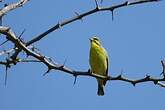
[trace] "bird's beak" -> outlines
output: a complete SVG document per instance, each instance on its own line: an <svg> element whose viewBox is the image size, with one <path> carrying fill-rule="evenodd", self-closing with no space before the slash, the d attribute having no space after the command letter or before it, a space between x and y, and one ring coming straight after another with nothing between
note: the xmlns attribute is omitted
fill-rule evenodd
<svg viewBox="0 0 165 110"><path fill-rule="evenodd" d="M91 43L93 39L91 38L89 38L89 39Z"/></svg>

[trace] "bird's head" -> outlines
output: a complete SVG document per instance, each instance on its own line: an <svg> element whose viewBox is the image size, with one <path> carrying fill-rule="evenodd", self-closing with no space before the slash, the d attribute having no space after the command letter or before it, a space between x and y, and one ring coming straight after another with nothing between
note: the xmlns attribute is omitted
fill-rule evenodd
<svg viewBox="0 0 165 110"><path fill-rule="evenodd" d="M96 37L90 38L91 45L92 44L96 45L101 46L101 43L98 37L94 36Z"/></svg>

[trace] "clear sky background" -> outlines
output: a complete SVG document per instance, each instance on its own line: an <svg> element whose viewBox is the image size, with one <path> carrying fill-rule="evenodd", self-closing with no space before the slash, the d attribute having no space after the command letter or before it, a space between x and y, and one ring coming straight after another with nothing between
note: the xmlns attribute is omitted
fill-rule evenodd
<svg viewBox="0 0 165 110"><path fill-rule="evenodd" d="M63 64L66 58L66 63L65 65L75 70L85 71L89 69L89 65L88 61L89 57L89 38L95 35L99 36L110 57L109 73L113 76L119 75L123 69L123 76L135 79L141 78L148 74L154 77L159 77L162 70L160 60L165 59L165 12L164 14L165 6L165 2L163 1L157 3L150 3L126 7L114 11L115 17L114 21L111 20L111 12L104 12L98 13L85 17L82 22L78 21L65 26L48 35L43 39L34 45L45 55L52 58L59 64ZM4 85L5 68L0 65L0 110L78 110L125 110L156 110L164 109L165 93L165 88L162 88L150 82L137 84L135 88L129 83L118 81L111 81L107 83L105 90L105 95L102 97L97 96L97 84L95 79L90 77L78 77L76 85L73 85L74 77L68 74L58 71L52 71L46 76L42 76L47 69L45 65L37 63L20 63L14 66L9 70L7 86ZM82 13L94 8L95 6L94 0L31 0L23 7L11 12L4 17L3 25L10 26L18 36L25 28L26 30L23 37L26 41L43 32L57 23L75 16L75 12ZM101 6L110 6L110 5L123 2L118 0L105 0ZM9 3L12 0L4 0ZM6 49L4 45L1 50Z"/></svg>

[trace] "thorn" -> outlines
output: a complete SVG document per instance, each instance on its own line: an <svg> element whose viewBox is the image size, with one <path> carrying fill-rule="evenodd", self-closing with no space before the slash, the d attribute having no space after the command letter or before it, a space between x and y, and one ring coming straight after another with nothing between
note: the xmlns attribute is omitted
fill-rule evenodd
<svg viewBox="0 0 165 110"><path fill-rule="evenodd" d="M13 62L14 65L16 65L18 61L17 62L17 57Z"/></svg>
<svg viewBox="0 0 165 110"><path fill-rule="evenodd" d="M149 80L150 78L150 76L148 75L146 75L146 79Z"/></svg>
<svg viewBox="0 0 165 110"><path fill-rule="evenodd" d="M8 66L6 64L5 76L5 87L7 84L7 80L8 74L7 70L8 72Z"/></svg>
<svg viewBox="0 0 165 110"><path fill-rule="evenodd" d="M30 55L29 53L26 53L26 54L27 59Z"/></svg>
<svg viewBox="0 0 165 110"><path fill-rule="evenodd" d="M62 70L65 65L66 61L66 58L64 62L60 67L59 65L60 70L61 68Z"/></svg>
<svg viewBox="0 0 165 110"><path fill-rule="evenodd" d="M46 71L43 75L44 76L48 74L49 72L50 71Z"/></svg>
<svg viewBox="0 0 165 110"><path fill-rule="evenodd" d="M124 70L122 68L121 71L121 76L123 74Z"/></svg>
<svg viewBox="0 0 165 110"><path fill-rule="evenodd" d="M121 74L116 77L119 79L122 77L122 74Z"/></svg>
<svg viewBox="0 0 165 110"><path fill-rule="evenodd" d="M75 86L77 79L77 75L74 74L75 80L74 78L74 83L73 83Z"/></svg>
<svg viewBox="0 0 165 110"><path fill-rule="evenodd" d="M111 11L112 17L112 21L114 21L114 9L109 10Z"/></svg>
<svg viewBox="0 0 165 110"><path fill-rule="evenodd" d="M8 73L8 68L12 67L10 65L9 59L6 59L6 63L5 74L5 87L7 85L7 81Z"/></svg>
<svg viewBox="0 0 165 110"><path fill-rule="evenodd" d="M64 65L59 66L60 69L63 69L64 67Z"/></svg>
<svg viewBox="0 0 165 110"><path fill-rule="evenodd" d="M106 81L111 80L111 76L110 75L106 77L108 78L105 80L108 80Z"/></svg>
<svg viewBox="0 0 165 110"><path fill-rule="evenodd" d="M46 59L50 62L54 64L54 63L51 57L46 57Z"/></svg>
<svg viewBox="0 0 165 110"><path fill-rule="evenodd" d="M131 2L127 1L123 4L130 5Z"/></svg>
<svg viewBox="0 0 165 110"><path fill-rule="evenodd" d="M99 9L99 6L97 0L95 0L96 9Z"/></svg>
<svg viewBox="0 0 165 110"><path fill-rule="evenodd" d="M65 59L63 64L63 68L64 67L67 61L67 59Z"/></svg>
<svg viewBox="0 0 165 110"><path fill-rule="evenodd" d="M135 88L136 83L135 82L131 82Z"/></svg>
<svg viewBox="0 0 165 110"><path fill-rule="evenodd" d="M51 57L47 57L47 58L51 63L52 61Z"/></svg>
<svg viewBox="0 0 165 110"><path fill-rule="evenodd" d="M58 23L58 27L61 29L62 26L61 25L59 21Z"/></svg>
<svg viewBox="0 0 165 110"><path fill-rule="evenodd" d="M6 57L6 67L9 68L11 67L10 64L9 58L8 60Z"/></svg>
<svg viewBox="0 0 165 110"><path fill-rule="evenodd" d="M161 74L159 75L163 75L165 78L165 63L162 59L161 62L163 69Z"/></svg>
<svg viewBox="0 0 165 110"><path fill-rule="evenodd" d="M3 22L3 17L1 15L0 19L0 23L1 27L3 23L2 20Z"/></svg>
<svg viewBox="0 0 165 110"><path fill-rule="evenodd" d="M6 31L9 32L11 28L12 27L7 27ZM7 36L7 38L8 38L8 37Z"/></svg>
<svg viewBox="0 0 165 110"><path fill-rule="evenodd" d="M4 7L8 6L8 4L4 4Z"/></svg>
<svg viewBox="0 0 165 110"><path fill-rule="evenodd" d="M51 69L49 67L48 69L43 75L43 76L47 75L50 71Z"/></svg>
<svg viewBox="0 0 165 110"><path fill-rule="evenodd" d="M38 52L39 54L40 51L41 50L33 46L32 49L32 51Z"/></svg>
<svg viewBox="0 0 165 110"><path fill-rule="evenodd" d="M18 38L21 39L22 35L25 33L26 29L24 29L21 33Z"/></svg>
<svg viewBox="0 0 165 110"><path fill-rule="evenodd" d="M26 54L25 52L26 56L25 58L28 58L30 56L27 52Z"/></svg>
<svg viewBox="0 0 165 110"><path fill-rule="evenodd" d="M35 51L35 47L33 45L31 49L33 51Z"/></svg>
<svg viewBox="0 0 165 110"><path fill-rule="evenodd" d="M7 41L2 42L0 45L1 46L9 41L10 40L5 40Z"/></svg>
<svg viewBox="0 0 165 110"><path fill-rule="evenodd" d="M74 12L77 16L77 18L78 16L82 23L83 21L83 20L79 13L78 12Z"/></svg>
<svg viewBox="0 0 165 110"><path fill-rule="evenodd" d="M73 12L78 16L79 16L79 13L77 12Z"/></svg>
<svg viewBox="0 0 165 110"><path fill-rule="evenodd" d="M92 74L92 72L89 68L88 71L88 73Z"/></svg>
<svg viewBox="0 0 165 110"><path fill-rule="evenodd" d="M6 58L6 61L9 62L10 54L11 53L7 53L7 57L9 58Z"/></svg>
<svg viewBox="0 0 165 110"><path fill-rule="evenodd" d="M57 65L57 63L55 63L55 61L50 57L47 58L52 64Z"/></svg>
<svg viewBox="0 0 165 110"><path fill-rule="evenodd" d="M163 72L161 72L160 75L163 75Z"/></svg>
<svg viewBox="0 0 165 110"><path fill-rule="evenodd" d="M159 82L157 81L153 81L155 85Z"/></svg>

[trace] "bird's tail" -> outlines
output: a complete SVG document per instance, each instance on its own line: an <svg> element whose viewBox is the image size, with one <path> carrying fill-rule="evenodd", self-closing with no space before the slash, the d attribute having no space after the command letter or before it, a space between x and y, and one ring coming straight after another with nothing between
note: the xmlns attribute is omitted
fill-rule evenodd
<svg viewBox="0 0 165 110"><path fill-rule="evenodd" d="M103 96L104 94L104 88L102 84L98 83L98 89L97 93L99 96Z"/></svg>

